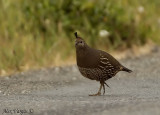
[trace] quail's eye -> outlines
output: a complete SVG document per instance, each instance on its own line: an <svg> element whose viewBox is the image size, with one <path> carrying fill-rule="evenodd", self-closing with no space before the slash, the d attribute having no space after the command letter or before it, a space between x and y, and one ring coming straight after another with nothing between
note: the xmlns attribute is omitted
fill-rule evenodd
<svg viewBox="0 0 160 115"><path fill-rule="evenodd" d="M79 42L82 43L82 41Z"/></svg>

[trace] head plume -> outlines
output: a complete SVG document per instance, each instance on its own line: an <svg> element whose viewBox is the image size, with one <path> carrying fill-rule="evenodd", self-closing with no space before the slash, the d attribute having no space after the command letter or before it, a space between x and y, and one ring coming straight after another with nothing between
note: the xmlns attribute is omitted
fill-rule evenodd
<svg viewBox="0 0 160 115"><path fill-rule="evenodd" d="M74 33L76 38L78 38L78 35L76 31L75 33Z"/></svg>
<svg viewBox="0 0 160 115"><path fill-rule="evenodd" d="M74 34L76 38L75 43L76 48L85 48L87 45L84 40L80 37L78 35L76 31Z"/></svg>

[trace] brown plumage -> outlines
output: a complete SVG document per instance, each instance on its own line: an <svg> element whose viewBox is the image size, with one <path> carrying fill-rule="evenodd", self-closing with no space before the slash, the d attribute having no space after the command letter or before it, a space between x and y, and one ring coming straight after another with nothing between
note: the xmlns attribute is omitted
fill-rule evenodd
<svg viewBox="0 0 160 115"><path fill-rule="evenodd" d="M100 87L98 93L89 96L92 96L101 95L101 92L102 86L104 91L103 94L105 93L105 85L107 85L109 87L106 83L105 81L113 77L120 71L132 72L132 71L120 64L114 57L109 54L105 52L100 50L94 49L88 46L84 40L80 37L78 37L77 32L75 33L76 39L75 43L76 51L76 55L77 65L80 72L83 76L92 80L95 80L100 81Z"/></svg>

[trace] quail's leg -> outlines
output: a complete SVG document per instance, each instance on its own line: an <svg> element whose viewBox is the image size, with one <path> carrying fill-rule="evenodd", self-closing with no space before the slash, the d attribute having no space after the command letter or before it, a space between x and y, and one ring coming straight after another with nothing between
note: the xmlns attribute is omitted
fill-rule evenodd
<svg viewBox="0 0 160 115"><path fill-rule="evenodd" d="M110 88L108 84L104 81L102 81L100 82L103 88L103 96L105 93L105 85Z"/></svg>
<svg viewBox="0 0 160 115"><path fill-rule="evenodd" d="M105 85L110 88L110 87L105 81L104 83Z"/></svg>
<svg viewBox="0 0 160 115"><path fill-rule="evenodd" d="M101 83L98 93L89 95L90 96L100 96L101 94L102 85Z"/></svg>
<svg viewBox="0 0 160 115"><path fill-rule="evenodd" d="M105 93L105 87L104 83L102 84L103 88L103 96Z"/></svg>

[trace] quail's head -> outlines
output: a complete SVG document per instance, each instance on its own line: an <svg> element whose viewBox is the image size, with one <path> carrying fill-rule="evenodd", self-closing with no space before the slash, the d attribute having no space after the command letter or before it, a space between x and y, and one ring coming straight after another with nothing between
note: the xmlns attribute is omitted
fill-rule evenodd
<svg viewBox="0 0 160 115"><path fill-rule="evenodd" d="M75 43L75 47L79 49L80 48L81 49L86 47L87 45L83 39L77 35L77 32L74 33L76 37Z"/></svg>

